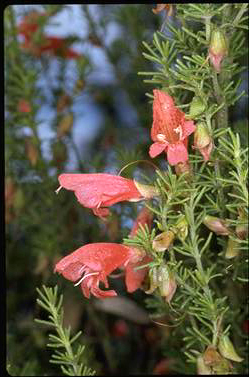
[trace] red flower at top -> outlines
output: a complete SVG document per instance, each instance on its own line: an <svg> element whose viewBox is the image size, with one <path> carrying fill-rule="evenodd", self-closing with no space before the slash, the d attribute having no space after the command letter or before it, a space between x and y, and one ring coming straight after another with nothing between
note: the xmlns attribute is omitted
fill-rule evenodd
<svg viewBox="0 0 249 377"><path fill-rule="evenodd" d="M23 113L27 113L31 112L31 107L30 103L26 100L22 99L20 99L17 106L18 111Z"/></svg>
<svg viewBox="0 0 249 377"><path fill-rule="evenodd" d="M130 250L126 245L111 243L94 243L92 244L86 244L62 259L56 264L54 271L60 273L67 279L74 282L78 281L75 286L80 284L83 293L85 297L89 298L91 294L99 298L102 298L115 296L118 294L113 290L102 291L99 287L99 283L103 282L106 288L110 287L106 277L117 268L127 264L130 257Z"/></svg>
<svg viewBox="0 0 249 377"><path fill-rule="evenodd" d="M33 35L39 28L39 24L38 22L41 18L46 16L46 13L42 13L35 11L28 13L22 20L18 26L18 33L24 36L25 40L29 40Z"/></svg>
<svg viewBox="0 0 249 377"><path fill-rule="evenodd" d="M195 126L193 121L187 121L185 118L185 114L175 106L174 102L171 96L160 90L153 90L154 95L153 110L153 123L151 131L151 137L154 142L151 146L149 152L152 159L164 151L167 153L167 158L170 165L175 165L180 162L184 162L188 160L187 144L189 135L195 131Z"/></svg>
<svg viewBox="0 0 249 377"><path fill-rule="evenodd" d="M34 33L40 28L39 21L42 17L46 17L48 15L47 13L31 12L25 16L18 26L18 33L24 36L24 42L21 46L35 56L40 57L42 53L46 52L52 54L50 55L59 56L65 58L78 58L82 56L72 49L67 46L67 42L66 38L44 35L41 36L41 41L38 43L34 43L33 38Z"/></svg>
<svg viewBox="0 0 249 377"><path fill-rule="evenodd" d="M138 201L146 198L145 194L141 194L133 180L111 174L99 173L95 173L93 174L61 174L58 178L60 186L56 191L57 193L62 187L66 189L74 191L78 200L84 207L91 208L95 215L102 217L108 216L110 210L102 207L108 207L116 203L127 200L130 201Z"/></svg>
<svg viewBox="0 0 249 377"><path fill-rule="evenodd" d="M49 36L45 36L47 37L44 37L44 42L40 45L39 49L39 53L47 52L52 54L56 56L59 56L67 58L76 58L80 57L80 53L79 55L76 51L67 47L66 39L65 38Z"/></svg>
<svg viewBox="0 0 249 377"><path fill-rule="evenodd" d="M145 251L135 248L130 248L132 258L129 259L129 263L125 267L125 280L127 291L131 293L138 289L141 285L145 278L148 272L148 267L146 267L136 270L137 267L147 264L153 260L150 256L146 255ZM134 237L139 229L139 224L143 226L147 224L149 228L151 228L152 218L153 220L153 215L145 206L140 212L134 224L129 237Z"/></svg>

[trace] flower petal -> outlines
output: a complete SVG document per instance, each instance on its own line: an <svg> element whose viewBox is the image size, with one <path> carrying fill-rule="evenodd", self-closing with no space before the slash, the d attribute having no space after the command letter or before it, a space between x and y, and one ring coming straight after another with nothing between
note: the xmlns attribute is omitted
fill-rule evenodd
<svg viewBox="0 0 249 377"><path fill-rule="evenodd" d="M79 202L84 206L88 208L95 208L95 210L102 206L109 206L122 201L134 199L139 200L143 198L132 180L123 177L110 174L100 173L96 173L94 174L61 174L58 178L61 186L69 190L73 190Z"/></svg>
<svg viewBox="0 0 249 377"><path fill-rule="evenodd" d="M168 161L170 165L175 165L179 163L180 162L184 162L188 160L188 153L186 148L183 143L179 143L181 142L178 143L169 145L167 151L167 155Z"/></svg>
<svg viewBox="0 0 249 377"><path fill-rule="evenodd" d="M127 289L128 292L131 293L140 288L143 281L148 272L148 267L145 267L138 270L135 270L136 267L141 266L148 263L152 261L152 258L148 256L145 256L142 260L136 263L128 263L125 269L125 282Z"/></svg>
<svg viewBox="0 0 249 377"><path fill-rule="evenodd" d="M167 148L167 144L165 143L156 142L154 143L150 146L149 153L150 157L153 158L160 154L161 153Z"/></svg>
<svg viewBox="0 0 249 377"><path fill-rule="evenodd" d="M182 140L189 136L191 134L196 130L196 126L195 126L193 121L189 120L191 121L185 121L183 124L182 130L183 132L182 136Z"/></svg>
<svg viewBox="0 0 249 377"><path fill-rule="evenodd" d="M93 243L91 244L87 244L81 247L70 254L63 258L56 264L54 272L58 272L63 274L67 278L70 280L75 281L81 277L83 269L83 266L87 266L91 271L100 271L100 279L102 280L114 270L118 267L122 265L129 259L130 253L129 248L125 245L113 243Z"/></svg>

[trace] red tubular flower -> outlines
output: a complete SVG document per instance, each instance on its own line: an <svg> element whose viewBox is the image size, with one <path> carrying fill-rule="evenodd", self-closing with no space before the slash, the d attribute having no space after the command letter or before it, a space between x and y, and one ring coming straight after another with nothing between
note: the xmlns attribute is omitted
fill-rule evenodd
<svg viewBox="0 0 249 377"><path fill-rule="evenodd" d="M148 272L148 267L146 267L136 270L137 267L147 264L153 260L150 256L146 255L145 251L137 248L130 248L131 256L128 263L125 268L125 281L128 292L132 293L140 287ZM129 237L135 237L136 233L139 228L139 224L143 225L147 224L150 228L152 223L153 215L145 206L139 214L134 224Z"/></svg>
<svg viewBox="0 0 249 377"><path fill-rule="evenodd" d="M100 281L104 283L105 287L109 287L107 276L117 268L126 264L130 257L130 250L126 245L111 243L94 243L85 245L60 260L56 265L54 271L60 273L67 279L74 282L79 280L75 286L80 284L83 293L85 297L89 298L91 294L99 298L102 298L115 296L118 294L113 290L102 291L99 287Z"/></svg>
<svg viewBox="0 0 249 377"><path fill-rule="evenodd" d="M30 103L26 100L22 99L20 99L17 106L18 111L23 113L27 113L31 112L31 107Z"/></svg>
<svg viewBox="0 0 249 377"><path fill-rule="evenodd" d="M102 217L108 216L110 210L102 207L108 207L116 203L123 201L138 201L146 198L137 188L133 180L109 174L101 173L95 173L93 174L62 174L58 177L60 186L56 191L57 192L63 187L68 190L74 191L78 200L84 207L91 208L95 215Z"/></svg>
<svg viewBox="0 0 249 377"><path fill-rule="evenodd" d="M40 57L42 53L46 52L51 54L55 56L60 56L69 59L73 59L78 58L82 56L72 49L68 48L65 38L43 35L42 40L39 44L35 44L32 39L34 33L38 30L40 26L38 22L41 18L47 15L46 13L32 12L23 18L21 22L18 27L18 33L24 36L24 41L21 46L35 56Z"/></svg>
<svg viewBox="0 0 249 377"><path fill-rule="evenodd" d="M171 96L160 90L153 90L154 95L153 110L153 123L151 131L151 137L154 142L151 146L149 152L152 159L164 151L167 153L167 158L170 165L175 165L180 162L184 162L188 160L187 144L189 135L195 131L195 126L193 121L185 119L185 114L175 106L174 102Z"/></svg>
<svg viewBox="0 0 249 377"><path fill-rule="evenodd" d="M41 13L36 11L32 11L34 12L31 12L24 17L18 26L18 33L24 36L25 40L27 40L31 39L33 35L39 28L39 22L38 24L39 19L47 15L45 14L47 13Z"/></svg>
<svg viewBox="0 0 249 377"><path fill-rule="evenodd" d="M66 46L66 40L65 38L49 36L46 36L43 43L39 46L40 53L47 52L53 54L51 55L59 56L67 58L79 58L80 56L81 55Z"/></svg>

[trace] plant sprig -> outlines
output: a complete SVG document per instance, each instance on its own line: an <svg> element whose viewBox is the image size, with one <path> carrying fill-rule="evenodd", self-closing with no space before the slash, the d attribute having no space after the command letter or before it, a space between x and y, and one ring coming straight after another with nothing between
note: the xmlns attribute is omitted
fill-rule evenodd
<svg viewBox="0 0 249 377"><path fill-rule="evenodd" d="M58 296L58 286L52 287L53 288L42 285L43 291L38 288L36 288L40 298L37 299L37 304L49 313L48 320L35 319L35 322L49 326L55 330L57 335L52 334L48 334L50 342L46 345L49 347L55 349L50 362L61 366L63 374L71 376L90 376L95 375L95 371L85 365L85 361L83 358L83 354L85 347L84 345L78 345L77 350L71 345L81 336L82 332L80 331L75 335L71 337L71 329L69 325L67 329L63 325L63 310L62 306L63 300L63 295ZM64 348L64 351L59 351L58 348Z"/></svg>

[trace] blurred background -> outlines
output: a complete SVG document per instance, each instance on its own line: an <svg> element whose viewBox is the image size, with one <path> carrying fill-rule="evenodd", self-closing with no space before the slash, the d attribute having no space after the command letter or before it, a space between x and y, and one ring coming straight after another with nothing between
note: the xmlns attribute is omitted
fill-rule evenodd
<svg viewBox="0 0 249 377"><path fill-rule="evenodd" d="M156 324L149 319L149 310L145 309L145 293L139 290L132 294L126 293L123 279L110 279L110 286L119 291L121 300L116 307L105 307L96 299L85 299L78 288L58 275L53 274L54 265L61 258L84 244L94 242L120 242L128 235L141 204L120 203L114 206L109 220L104 222L93 215L92 211L80 206L72 192L63 190L56 196L55 191L59 186L57 176L63 172L84 173L105 172L117 174L125 165L137 160L149 160L150 130L152 123L152 103L147 94L152 94L153 87L144 82L138 72L156 70L156 64L144 59L142 41L150 42L155 31L160 29L167 13L153 14L151 4L112 4L94 5L17 5L6 7L4 14L5 104L5 223L7 290L7 358L8 372L12 375L51 375L59 373L59 368L49 363L51 352L46 346L48 329L34 322L34 318L46 318L42 310L36 303L37 294L36 287L57 285L64 298L65 325L71 324L73 331L84 330L80 340L86 345L85 357L88 365L103 375L146 374L194 373L194 366L185 366L184 355L175 351L181 348L180 340L171 338L169 327ZM153 180L154 170L149 163L142 162L128 166L121 175L130 178L147 176ZM244 118L247 99L242 98L231 111L231 119L239 124ZM242 84L237 91L248 90L248 80L246 74L242 72ZM42 15L36 19L34 28L26 19L31 12ZM168 166L163 158L152 160L159 167L164 169ZM51 46L41 43L45 35L50 40ZM246 138L246 132L242 130L241 137ZM175 22L174 14L170 18L170 22ZM26 38L31 29L32 38Z"/></svg>

